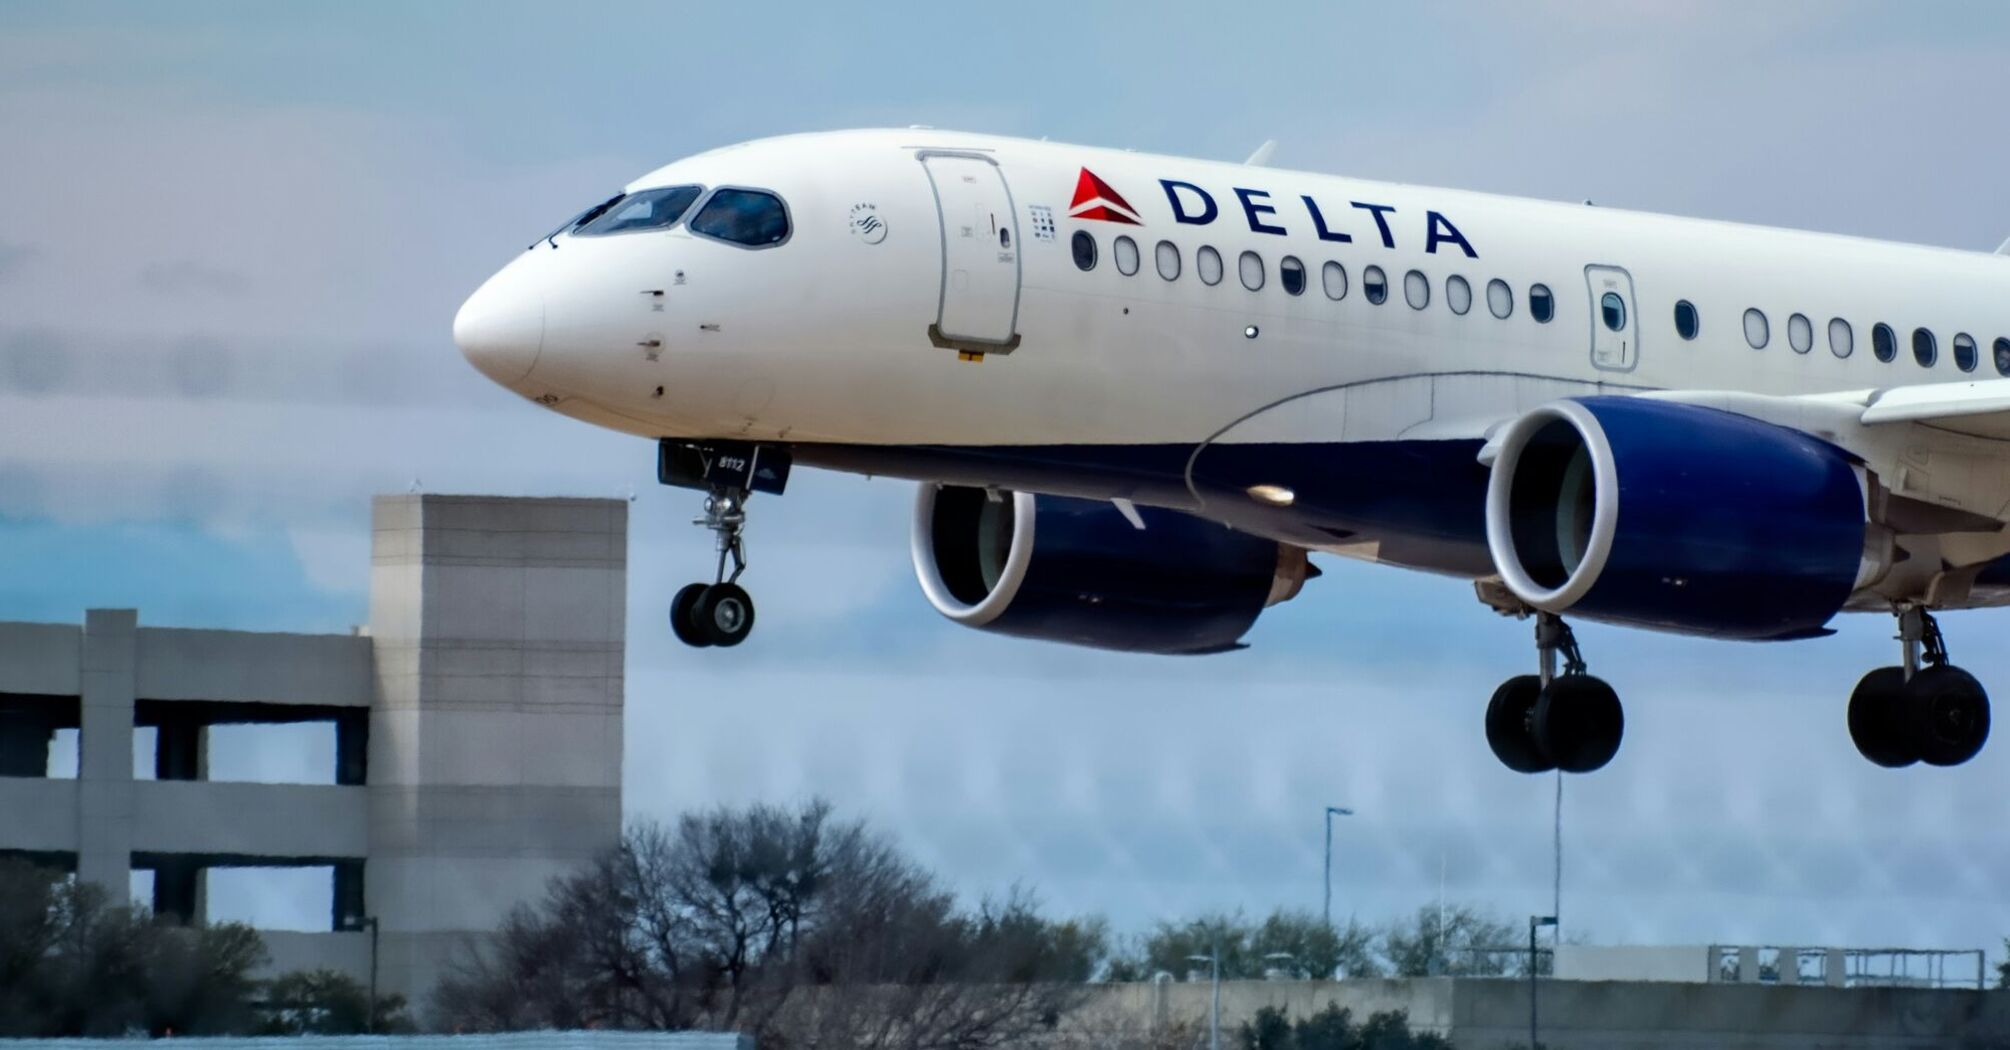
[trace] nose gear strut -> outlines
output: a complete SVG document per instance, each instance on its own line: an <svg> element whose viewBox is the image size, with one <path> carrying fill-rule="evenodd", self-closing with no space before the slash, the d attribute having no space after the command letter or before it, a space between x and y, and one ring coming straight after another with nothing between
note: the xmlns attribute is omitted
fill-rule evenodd
<svg viewBox="0 0 2010 1050"><path fill-rule="evenodd" d="M717 559L713 583L692 583L679 590L670 607L670 622L678 639L694 647L733 647L746 639L756 619L752 599L737 582L748 568L744 535L747 522L746 504L754 491L780 494L785 487L790 465L788 451L764 446L680 444L665 439L659 447L659 482L680 487L701 488L707 492L702 515L692 521L714 533Z"/></svg>

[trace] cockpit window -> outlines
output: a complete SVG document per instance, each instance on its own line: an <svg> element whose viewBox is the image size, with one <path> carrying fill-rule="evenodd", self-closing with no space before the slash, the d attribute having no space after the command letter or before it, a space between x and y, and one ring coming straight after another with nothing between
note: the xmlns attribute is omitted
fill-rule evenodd
<svg viewBox="0 0 2010 1050"><path fill-rule="evenodd" d="M766 247L779 244L788 238L790 231L788 214L781 200L770 193L754 190L724 188L716 191L690 221L689 228L697 234L749 247Z"/></svg>
<svg viewBox="0 0 2010 1050"><path fill-rule="evenodd" d="M617 199L602 207L597 215L591 215L573 230L576 236L594 236L643 230L663 230L674 226L702 193L699 186L677 186L640 191Z"/></svg>

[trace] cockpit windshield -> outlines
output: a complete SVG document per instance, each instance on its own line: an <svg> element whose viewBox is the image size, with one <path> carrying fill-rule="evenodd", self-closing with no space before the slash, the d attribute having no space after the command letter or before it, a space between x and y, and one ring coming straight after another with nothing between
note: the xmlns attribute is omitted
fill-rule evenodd
<svg viewBox="0 0 2010 1050"><path fill-rule="evenodd" d="M609 208L623 199L624 194L617 194L604 201L574 215L563 223L532 243L529 247L534 248L540 243L555 242L555 238L600 215Z"/></svg>
<svg viewBox="0 0 2010 1050"><path fill-rule="evenodd" d="M572 229L574 236L594 236L635 231L668 229L676 224L701 194L701 186L677 186L644 190L616 198L594 214L583 216Z"/></svg>

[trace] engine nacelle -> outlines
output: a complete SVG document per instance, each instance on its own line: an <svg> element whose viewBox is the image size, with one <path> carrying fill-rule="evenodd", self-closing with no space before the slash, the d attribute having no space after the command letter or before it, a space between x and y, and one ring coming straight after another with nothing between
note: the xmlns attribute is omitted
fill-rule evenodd
<svg viewBox="0 0 2010 1050"><path fill-rule="evenodd" d="M1113 650L1175 654L1201 654L1233 649L1265 607L1295 596L1311 570L1304 551L1177 512L1137 507L1143 530L1109 502L1015 493L992 494L981 488L922 485L917 501L912 546L917 575L930 603L945 616L963 625L1005 634Z"/></svg>
<svg viewBox="0 0 2010 1050"><path fill-rule="evenodd" d="M1759 640L1817 635L1858 586L1882 569L1866 556L1866 498L1857 464L1847 453L1809 434L1715 409L1641 398L1593 397L1547 404L1512 422L1500 436L1487 496L1486 529L1491 554L1506 586L1525 604L1551 613L1572 610L1595 618L1693 634Z"/></svg>

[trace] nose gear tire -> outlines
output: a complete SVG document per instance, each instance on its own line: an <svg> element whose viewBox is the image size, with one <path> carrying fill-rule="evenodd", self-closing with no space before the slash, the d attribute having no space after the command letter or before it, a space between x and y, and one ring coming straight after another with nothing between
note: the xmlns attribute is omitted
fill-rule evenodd
<svg viewBox="0 0 2010 1050"><path fill-rule="evenodd" d="M694 604L692 615L696 627L709 645L724 647L736 646L746 639L752 628L755 616L752 600L746 591L733 583L722 583L705 588Z"/></svg>
<svg viewBox="0 0 2010 1050"><path fill-rule="evenodd" d="M709 588L707 584L692 582L678 591L671 605L669 616L673 632L678 639L687 645L698 648L707 647L714 644L707 633L701 629L695 614L698 602Z"/></svg>

